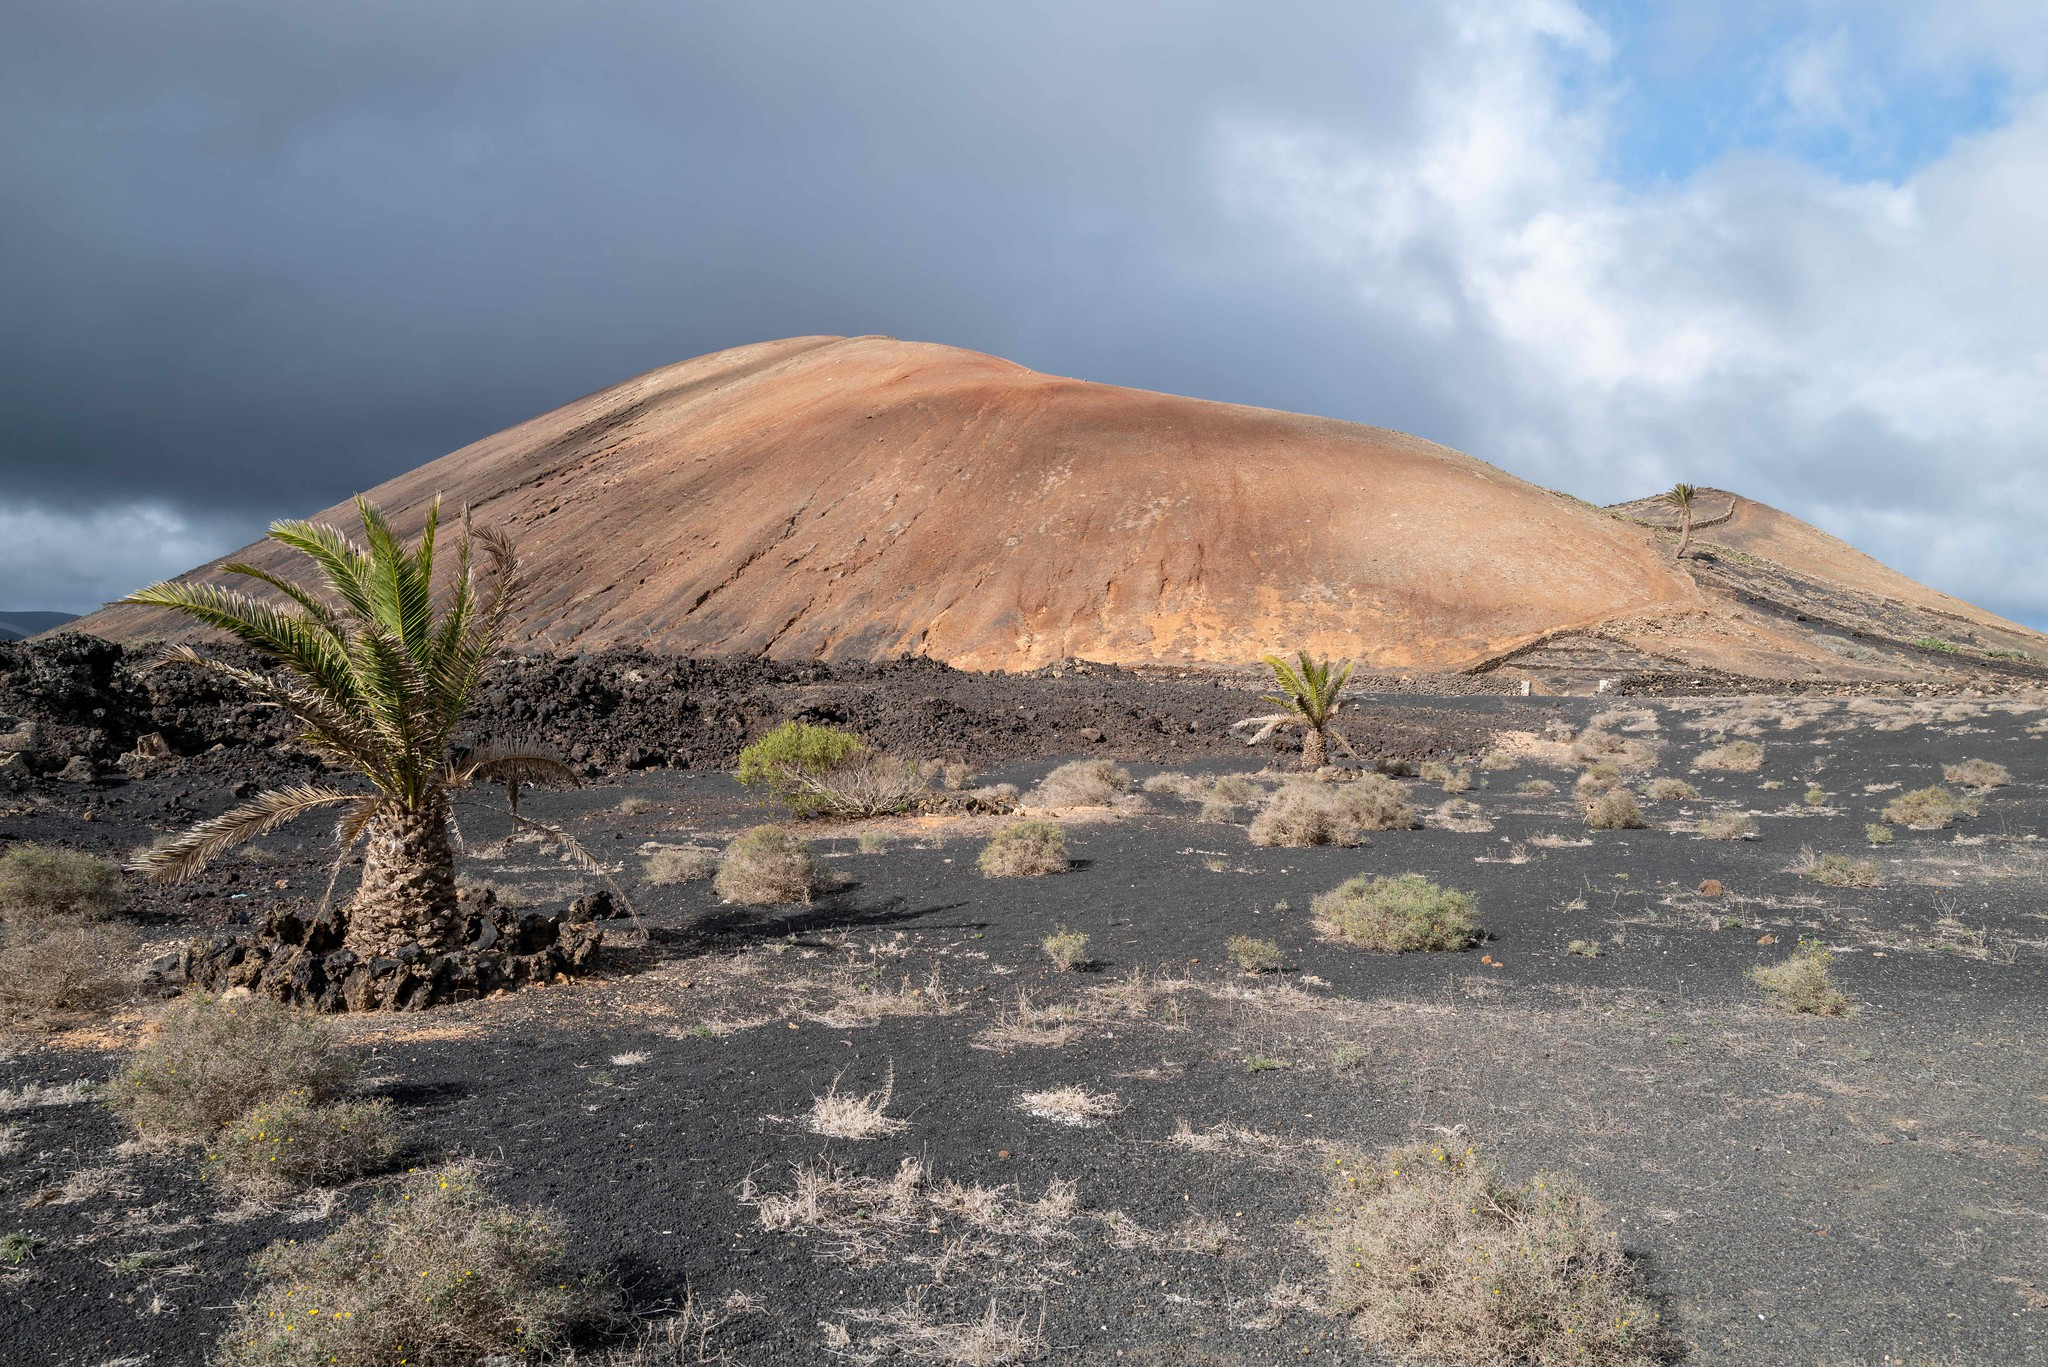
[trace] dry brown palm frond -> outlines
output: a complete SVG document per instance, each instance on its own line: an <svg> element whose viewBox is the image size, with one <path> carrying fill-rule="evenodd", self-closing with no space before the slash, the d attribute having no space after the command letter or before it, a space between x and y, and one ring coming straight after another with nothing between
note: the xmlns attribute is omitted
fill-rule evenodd
<svg viewBox="0 0 2048 1367"><path fill-rule="evenodd" d="M137 856L129 865L131 870L155 878L176 882L188 878L221 852L268 832L319 806L341 803L362 803L365 795L312 785L298 785L262 793L233 809L198 824L170 840Z"/></svg>
<svg viewBox="0 0 2048 1367"><path fill-rule="evenodd" d="M542 751L485 746L470 751L460 763L451 762L447 767L445 781L450 788L468 787L478 783L496 783L504 785L509 806L516 815L519 804L519 791L522 786L579 786L580 779L573 769L559 758Z"/></svg>
<svg viewBox="0 0 2048 1367"><path fill-rule="evenodd" d="M555 841L577 866L599 878L631 919L636 932L645 937L646 931L632 902L604 864L576 838L564 830L515 813L510 814L517 825L543 835Z"/></svg>

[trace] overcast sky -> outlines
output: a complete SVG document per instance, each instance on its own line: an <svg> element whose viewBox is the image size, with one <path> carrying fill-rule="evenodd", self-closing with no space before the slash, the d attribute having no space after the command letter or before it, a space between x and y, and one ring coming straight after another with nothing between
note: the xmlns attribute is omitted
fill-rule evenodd
<svg viewBox="0 0 2048 1367"><path fill-rule="evenodd" d="M1136 0L784 0L459 0L18 0L0 9L0 608L85 609L506 425L660 363L793 333L883 333L992 351L1045 371L1383 424L1456 446L1536 481L1606 503L1683 480L1732 488L1799 514L1927 582L2039 626L2048 611L2048 22L2038 0L1721 0L1681 3Z"/></svg>

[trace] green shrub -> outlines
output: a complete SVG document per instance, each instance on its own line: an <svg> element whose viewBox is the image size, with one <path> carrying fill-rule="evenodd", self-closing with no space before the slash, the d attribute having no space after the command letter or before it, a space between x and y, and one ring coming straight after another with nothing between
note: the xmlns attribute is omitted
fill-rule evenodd
<svg viewBox="0 0 2048 1367"><path fill-rule="evenodd" d="M659 886L675 885L714 877L719 867L719 852L705 847L685 846L664 846L650 853L645 861L643 875L647 883Z"/></svg>
<svg viewBox="0 0 2048 1367"><path fill-rule="evenodd" d="M1700 770L1735 772L1754 772L1761 768L1764 758L1764 749L1759 743L1746 740L1736 740L1704 751L1695 758L1694 767Z"/></svg>
<svg viewBox="0 0 2048 1367"><path fill-rule="evenodd" d="M13 846L0 856L0 917L10 921L59 919L103 920L118 913L127 902L127 889L120 869L112 863L81 852L24 842Z"/></svg>
<svg viewBox="0 0 2048 1367"><path fill-rule="evenodd" d="M145 1139L200 1140L262 1103L295 1091L314 1103L335 1101L357 1077L361 1066L339 1043L327 1023L258 997L229 1000L199 994L179 1001L163 1014L153 1037L136 1051L111 1084L110 1099Z"/></svg>
<svg viewBox="0 0 2048 1367"><path fill-rule="evenodd" d="M1574 939L1567 946L1566 953L1572 956L1594 958L1601 957L1603 953L1601 946L1596 942L1580 939Z"/></svg>
<svg viewBox="0 0 2048 1367"><path fill-rule="evenodd" d="M1317 926L1332 937L1377 952L1448 951L1462 950L1472 943L1476 934L1470 894L1444 888L1413 872L1395 877L1354 876L1336 889L1313 898L1312 909Z"/></svg>
<svg viewBox="0 0 2048 1367"><path fill-rule="evenodd" d="M1658 1313L1642 1296L1635 1273L1606 1214L1568 1177L1545 1173L1517 1185L1471 1147L1415 1146L1391 1150L1375 1160L1345 1155L1334 1160L1335 1208L1325 1226L1332 1311L1349 1319L1362 1337L1407 1359L1482 1367L1650 1367L1669 1356Z"/></svg>
<svg viewBox="0 0 2048 1367"><path fill-rule="evenodd" d="M1087 951L1090 938L1087 934L1062 927L1056 932L1040 941L1042 950L1061 971L1073 971L1087 966L1090 962Z"/></svg>
<svg viewBox="0 0 2048 1367"><path fill-rule="evenodd" d="M1970 759L1944 766L1944 777L1947 782L1982 791L2011 784L2011 773L2004 765L1981 759Z"/></svg>
<svg viewBox="0 0 2048 1367"><path fill-rule="evenodd" d="M565 1238L555 1217L541 1209L508 1207L485 1191L479 1163L468 1160L410 1173L387 1195L316 1243L274 1243L254 1260L255 1269L272 1280L244 1304L220 1344L219 1360L228 1367L382 1367L410 1360L426 1366L520 1359L544 1361L566 1348L571 1329L604 1313L610 1300L594 1279L574 1272L567 1262Z"/></svg>
<svg viewBox="0 0 2048 1367"><path fill-rule="evenodd" d="M1820 807L1828 805L1829 795L1822 789L1814 785L1806 790L1803 799L1805 805L1813 807Z"/></svg>
<svg viewBox="0 0 2048 1367"><path fill-rule="evenodd" d="M1951 654L1961 653L1961 648L1958 644L1936 636L1923 636L1914 640L1913 644L1924 649Z"/></svg>
<svg viewBox="0 0 2048 1367"><path fill-rule="evenodd" d="M1849 1011L1850 1000L1831 978L1832 952L1823 940L1802 936L1798 952L1793 957L1776 965L1756 967L1749 972L1752 980L1769 992L1781 1007L1796 1014L1843 1015Z"/></svg>
<svg viewBox="0 0 2048 1367"><path fill-rule="evenodd" d="M1894 832L1890 826L1879 823L1868 823L1865 827L1866 840L1870 844L1876 846L1888 845L1894 841Z"/></svg>
<svg viewBox="0 0 2048 1367"><path fill-rule="evenodd" d="M713 888L722 899L744 906L807 904L828 885L821 866L807 844L783 826L763 825L748 830L729 843L721 855Z"/></svg>
<svg viewBox="0 0 2048 1367"><path fill-rule="evenodd" d="M735 776L741 784L781 802L794 816L819 815L828 809L826 798L801 786L800 777L821 778L870 749L858 735L828 727L792 720L781 724L741 750Z"/></svg>
<svg viewBox="0 0 2048 1367"><path fill-rule="evenodd" d="M17 1266L33 1258L43 1243L40 1237L26 1230L15 1230L0 1236L0 1262Z"/></svg>
<svg viewBox="0 0 2048 1367"><path fill-rule="evenodd" d="M1962 817L1973 816L1981 809L1980 799L1955 794L1943 787L1933 786L1906 793L1891 800L1881 814L1887 823L1922 828L1943 828Z"/></svg>
<svg viewBox="0 0 2048 1367"><path fill-rule="evenodd" d="M997 831L978 857L978 866L984 877L1027 877L1063 873L1071 866L1064 844L1064 831L1057 824L1040 819L1026 819Z"/></svg>
<svg viewBox="0 0 2048 1367"><path fill-rule="evenodd" d="M1586 804L1585 823L1589 829L1600 830L1635 829L1643 827L1645 823L1639 808L1632 795L1625 789L1618 788L1599 794Z"/></svg>
<svg viewBox="0 0 2048 1367"><path fill-rule="evenodd" d="M398 1150L398 1126L391 1102L386 1098L316 1102L301 1092L290 1092L260 1104L223 1127L211 1138L202 1173L243 1196L270 1197L315 1187L336 1186L388 1167Z"/></svg>
<svg viewBox="0 0 2048 1367"><path fill-rule="evenodd" d="M1274 941L1242 935L1231 935L1225 941L1226 954L1230 962L1247 972L1260 973L1275 971L1282 966L1281 948Z"/></svg>

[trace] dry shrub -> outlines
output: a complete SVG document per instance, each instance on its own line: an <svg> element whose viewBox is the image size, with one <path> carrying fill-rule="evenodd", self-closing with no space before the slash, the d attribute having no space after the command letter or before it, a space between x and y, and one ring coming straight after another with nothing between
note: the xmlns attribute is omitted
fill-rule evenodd
<svg viewBox="0 0 2048 1367"><path fill-rule="evenodd" d="M1106 807L1116 805L1132 791L1133 781L1127 770L1106 759L1074 760L1056 767L1025 796L1022 805L1028 808Z"/></svg>
<svg viewBox="0 0 2048 1367"><path fill-rule="evenodd" d="M1492 823L1478 804L1464 798L1451 798L1438 806L1433 813L1432 822L1438 828L1460 833L1483 833L1493 829Z"/></svg>
<svg viewBox="0 0 2048 1367"><path fill-rule="evenodd" d="M1470 791L1475 785L1471 770L1463 768L1456 768L1449 771L1440 781L1442 791L1453 794Z"/></svg>
<svg viewBox="0 0 2048 1367"><path fill-rule="evenodd" d="M784 827L765 825L750 829L731 841L721 855L714 885L716 893L727 901L747 906L806 904L827 885L823 870L807 844Z"/></svg>
<svg viewBox="0 0 2048 1367"><path fill-rule="evenodd" d="M977 787L959 794L958 803L969 811L999 814L1005 814L1015 810L1019 804L1020 792L1016 785L1007 782Z"/></svg>
<svg viewBox="0 0 2048 1367"><path fill-rule="evenodd" d="M894 1074L892 1063L879 1091L862 1095L842 1094L837 1090L841 1075L835 1075L825 1095L814 1097L808 1124L812 1132L822 1135L860 1141L888 1136L906 1129L909 1122L887 1115L886 1111L893 1099Z"/></svg>
<svg viewBox="0 0 2048 1367"><path fill-rule="evenodd" d="M1027 877L1063 873L1070 867L1062 828L1055 823L1039 819L1026 819L997 832L978 856L978 867L984 877Z"/></svg>
<svg viewBox="0 0 2048 1367"><path fill-rule="evenodd" d="M1374 773L1347 783L1328 783L1313 779L1296 779L1285 784L1270 797L1248 828L1251 842L1263 846L1303 847L1360 844L1364 832L1401 829L1413 827L1416 818L1399 783Z"/></svg>
<svg viewBox="0 0 2048 1367"><path fill-rule="evenodd" d="M719 852L710 848L694 846L665 846L654 851L645 860L643 876L647 883L662 886L674 885L706 879L716 875L720 865Z"/></svg>
<svg viewBox="0 0 2048 1367"><path fill-rule="evenodd" d="M2004 765L1980 759L1970 759L1954 764L1946 765L1943 770L1945 781L1981 791L2010 784L2012 780L2010 772Z"/></svg>
<svg viewBox="0 0 2048 1367"><path fill-rule="evenodd" d="M1556 793L1556 785L1549 780L1537 778L1524 781L1518 785L1517 791L1522 794L1530 796L1549 796Z"/></svg>
<svg viewBox="0 0 2048 1367"><path fill-rule="evenodd" d="M1226 938L1225 949L1229 961L1247 972L1264 973L1278 970L1282 964L1282 953L1276 942L1270 940L1241 935L1233 935Z"/></svg>
<svg viewBox="0 0 2048 1367"><path fill-rule="evenodd" d="M406 1174L398 1188L315 1243L274 1243L255 1259L256 1270L274 1279L246 1302L220 1344L220 1361L230 1367L379 1367L400 1361L455 1364L517 1358L546 1359L566 1346L570 1329L605 1312L609 1298L594 1280L569 1269L560 1224L543 1209L509 1207L486 1192L478 1162L467 1160Z"/></svg>
<svg viewBox="0 0 2048 1367"><path fill-rule="evenodd" d="M1658 1313L1642 1296L1635 1273L1601 1209L1569 1178L1547 1173L1517 1185L1475 1150L1419 1146L1391 1150L1376 1161L1354 1157L1336 1160L1337 1205L1327 1233L1332 1309L1349 1317L1365 1338L1414 1360L1446 1361L1476 1367L1648 1367L1667 1356Z"/></svg>
<svg viewBox="0 0 2048 1367"><path fill-rule="evenodd" d="M319 1102L293 1091L256 1106L221 1129L211 1140L202 1173L241 1195L265 1198L316 1187L336 1186L388 1167L399 1149L398 1125L390 1100L383 1098Z"/></svg>
<svg viewBox="0 0 2048 1367"><path fill-rule="evenodd" d="M1661 777L1653 780L1645 787L1644 794L1648 799L1655 801L1687 801L1699 799L1700 793L1694 786L1682 780L1668 777Z"/></svg>
<svg viewBox="0 0 2048 1367"><path fill-rule="evenodd" d="M1740 812L1722 812L1703 819L1696 826L1697 835L1710 840L1730 841L1754 838L1758 833L1757 825L1748 814Z"/></svg>
<svg viewBox="0 0 2048 1367"><path fill-rule="evenodd" d="M1981 808L1980 799L1955 794L1943 787L1933 786L1903 794L1889 802L1882 812L1885 822L1925 829L1940 829L1965 816L1974 816Z"/></svg>
<svg viewBox="0 0 2048 1367"><path fill-rule="evenodd" d="M1865 888L1879 886L1883 880L1883 869L1876 861L1856 859L1843 854L1816 855L1812 848L1803 848L1791 871L1826 886L1836 887Z"/></svg>
<svg viewBox="0 0 2048 1367"><path fill-rule="evenodd" d="M846 818L868 818L904 812L916 806L930 791L930 780L921 765L873 749L862 749L843 761L816 772L792 768L785 776L789 791L803 797L802 812Z"/></svg>
<svg viewBox="0 0 2048 1367"><path fill-rule="evenodd" d="M1499 748L1487 752L1479 761L1479 767L1482 771L1491 772L1509 771L1518 767L1520 760L1514 753Z"/></svg>
<svg viewBox="0 0 2048 1367"><path fill-rule="evenodd" d="M124 927L61 921L35 923L16 921L0 932L0 1028L36 1028L58 1025L127 1000L134 989L127 964L140 942Z"/></svg>
<svg viewBox="0 0 2048 1367"><path fill-rule="evenodd" d="M1053 934L1045 937L1041 942L1041 949L1061 971L1073 971L1086 967L1091 962L1087 950L1090 937L1085 933L1062 927Z"/></svg>
<svg viewBox="0 0 2048 1367"><path fill-rule="evenodd" d="M1794 956L1776 965L1756 967L1749 972L1752 980L1771 994L1778 1005L1791 1013L1836 1016L1847 1014L1851 1002L1831 977L1832 952L1825 942L1815 937L1802 937L1798 951Z"/></svg>
<svg viewBox="0 0 2048 1367"><path fill-rule="evenodd" d="M1654 764L1658 748L1654 742L1622 738L1595 727L1583 732L1572 741L1568 753L1571 762L1581 766L1602 764L1625 769L1641 769Z"/></svg>
<svg viewBox="0 0 2048 1367"><path fill-rule="evenodd" d="M1760 769L1764 758L1764 750L1761 744L1746 740L1737 740L1702 751L1694 760L1694 769L1729 772L1754 772Z"/></svg>
<svg viewBox="0 0 2048 1367"><path fill-rule="evenodd" d="M1600 830L1635 829L1644 827L1645 823L1634 797L1626 789L1617 789L1599 794L1586 804L1585 823L1589 829Z"/></svg>
<svg viewBox="0 0 2048 1367"><path fill-rule="evenodd" d="M119 912L127 901L127 889L118 866L82 852L24 842L8 849L0 858L0 917L10 921L49 920L103 920Z"/></svg>
<svg viewBox="0 0 2048 1367"><path fill-rule="evenodd" d="M294 1092L315 1104L336 1100L358 1075L359 1062L340 1047L331 1029L322 1021L258 997L229 1000L198 994L175 1003L159 1020L154 1037L138 1049L111 1084L111 1099L145 1139L190 1140L204 1138L263 1102Z"/></svg>
<svg viewBox="0 0 2048 1367"><path fill-rule="evenodd" d="M1574 793L1583 800L1618 787L1620 779L1619 772L1614 766L1598 762L1584 771L1574 785Z"/></svg>
<svg viewBox="0 0 2048 1367"><path fill-rule="evenodd" d="M1196 776L1179 771L1165 771L1147 778L1142 786L1145 793L1159 795L1171 795L1198 801L1204 794L1205 786L1202 780Z"/></svg>
<svg viewBox="0 0 2048 1367"><path fill-rule="evenodd" d="M658 808L659 804L648 798L636 796L629 796L618 803L615 809L620 815L629 817L645 814Z"/></svg>
<svg viewBox="0 0 2048 1367"><path fill-rule="evenodd" d="M1462 950L1474 941L1476 933L1470 894L1444 888L1413 872L1395 877L1356 876L1331 891L1314 897L1311 908L1318 928L1333 938L1377 952L1442 951Z"/></svg>

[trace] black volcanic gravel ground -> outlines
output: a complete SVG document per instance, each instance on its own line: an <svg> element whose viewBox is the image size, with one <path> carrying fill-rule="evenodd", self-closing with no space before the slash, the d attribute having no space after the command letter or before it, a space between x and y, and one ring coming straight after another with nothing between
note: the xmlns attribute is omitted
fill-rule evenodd
<svg viewBox="0 0 2048 1367"><path fill-rule="evenodd" d="M659 771L533 801L617 863L648 923L651 943L609 952L604 977L404 1019L343 1020L416 1130L415 1162L454 1152L491 1157L505 1195L558 1208L583 1259L608 1271L643 1313L694 1290L705 1304L746 1298L712 1340L737 1364L829 1362L828 1325L871 1347L883 1329L861 1318L918 1297L937 1321L1042 1315L1049 1362L1203 1363L1382 1362L1285 1288L1320 1288L1312 1235L1328 1141L1367 1147L1459 1131L1516 1167L1573 1172L1606 1203L1692 1362L1723 1364L2021 1364L2048 1360L2048 1146L2043 882L2048 765L2034 710L2002 705L1747 701L1643 705L1626 734L1665 746L1657 772L1694 781L1700 800L1643 804L1651 829L1585 833L1563 769L1531 760L1469 792L1491 829L1383 832L1360 850L1265 850L1171 797L1142 812L1071 819L1072 873L1042 880L981 880L971 862L993 820L895 822L886 852L860 853L855 828L812 827L818 848L853 884L810 908L756 914L719 906L706 884L653 888L635 881L648 844L720 840L761 815L723 775ZM5 1279L0 1362L201 1362L244 1283L245 1256L273 1237L315 1238L328 1224L316 1210L230 1211L195 1180L190 1156L131 1154L100 1107L75 1101L16 1108L14 1150L0 1161L0 1227L34 1232L42 1251ZM768 1231L741 1191L787 1192L794 1164L822 1161L884 1179L908 1156L946 1178L1039 1198L1056 1179L1075 1183L1076 1213L1041 1230L988 1231L950 1214L866 1231L858 1249L822 1230ZM1411 871L1475 892L1487 941L1464 954L1377 956L1317 939L1308 901L1353 873ZM82 792L41 786L0 817L0 835L125 848L161 814L163 779L97 793L88 825ZM1961 827L1867 848L1862 830L1893 792L1940 781L1941 764L1975 756L2008 764L2016 778ZM1801 933L1826 936L1860 1012L1849 1020L1793 1020L1769 1009L1742 973L1785 956ZM106 1078L140 1023L136 1011L99 1029L11 1046L0 1088ZM277 837L191 914L300 894L318 872L317 832ZM581 886L570 869L474 815L475 876L550 902ZM862 1142L821 1138L803 1125L814 1095L876 1089L891 1075L901 1134ZM979 1048L1022 991L1079 1013L1066 1044ZM1113 1094L1120 1109L1098 1127L1073 1128L1025 1112L1021 1095L1067 1084ZM1804 847L1878 860L1881 887L1829 890L1787 871ZM1756 733L1768 756L1757 774L1695 774L1689 760L1718 732ZM1286 970L1254 980L1220 963L1226 935L1276 939ZM1057 974L1036 948L1059 925L1088 932L1098 964ZM1673 828L1733 808L1754 814L1760 839L1710 843ZM1028 783L1050 764L1020 758L986 775ZM1428 708L1485 719L1503 704L1473 699ZM1245 759L1205 758L1182 767L1250 771ZM1560 785L1552 798L1515 791L1534 776ZM1604 946L1598 959L1564 953L1579 938ZM1425 811L1447 796L1411 781ZM176 909L153 900L166 939Z"/></svg>

